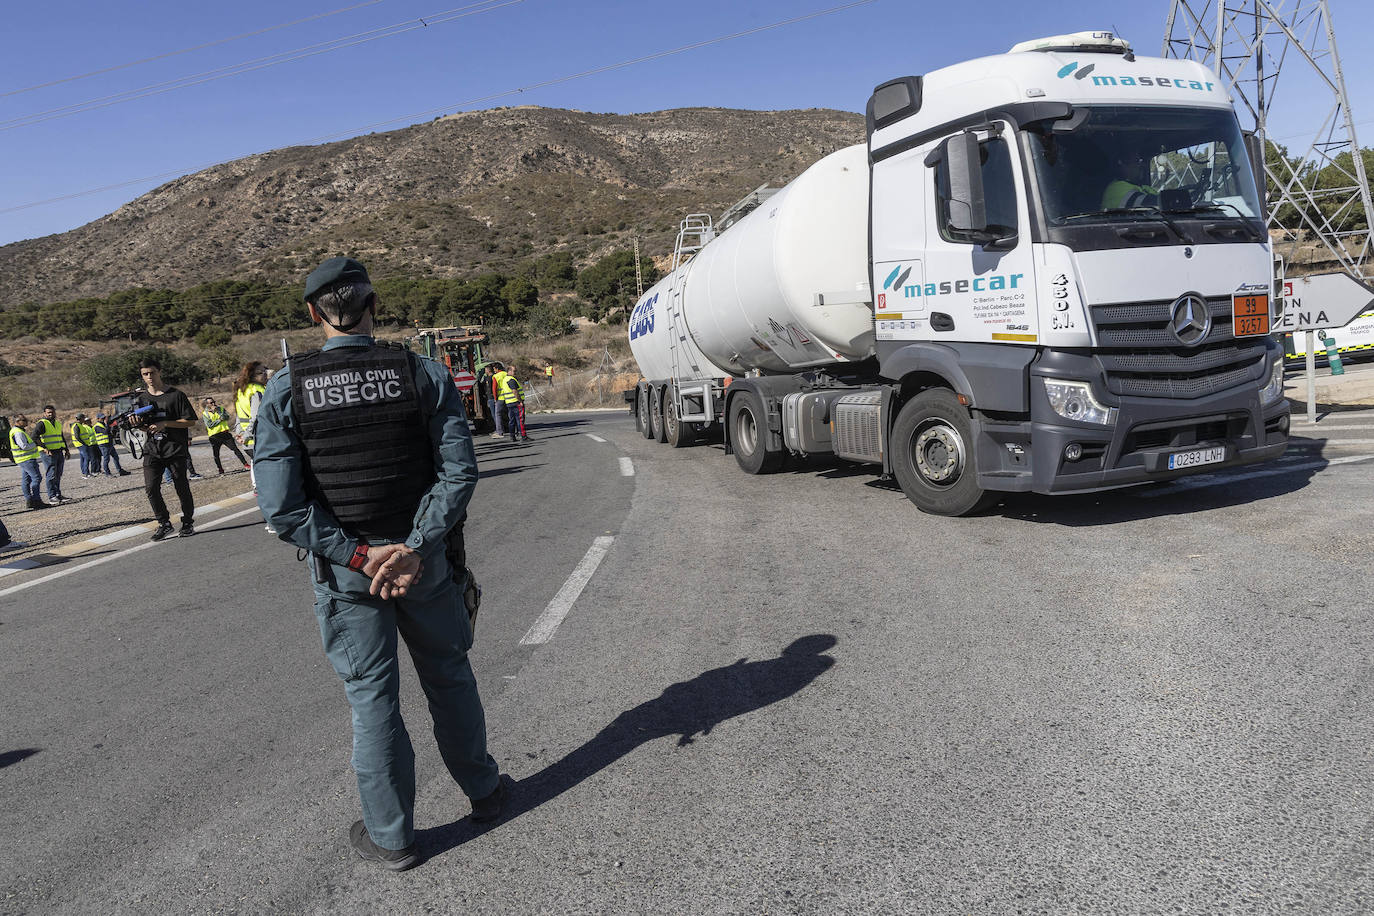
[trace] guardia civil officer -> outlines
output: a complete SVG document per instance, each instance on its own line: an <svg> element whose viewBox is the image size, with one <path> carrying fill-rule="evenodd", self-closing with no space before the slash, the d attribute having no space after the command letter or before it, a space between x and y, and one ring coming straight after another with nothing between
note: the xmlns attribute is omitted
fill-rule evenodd
<svg viewBox="0 0 1374 916"><path fill-rule="evenodd" d="M370 337L377 298L363 264L341 256L324 262L307 277L304 296L313 322L324 326L326 341L320 350L294 355L266 386L257 416L254 464L259 505L280 538L310 552L316 612L326 653L342 680L353 712L353 761L364 817L352 825L349 841L359 856L396 871L418 864L413 829L415 782L413 750L399 710L398 633L404 638L427 697L439 748L449 772L472 803L473 821L495 821L505 804L508 783L487 751L484 713L467 654L473 640L469 620L445 552L445 537L464 515L478 476L475 455L461 398L442 365Z"/></svg>

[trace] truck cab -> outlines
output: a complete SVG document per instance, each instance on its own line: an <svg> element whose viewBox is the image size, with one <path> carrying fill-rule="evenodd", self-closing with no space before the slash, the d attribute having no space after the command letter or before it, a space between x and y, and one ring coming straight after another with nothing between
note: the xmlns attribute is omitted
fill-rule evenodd
<svg viewBox="0 0 1374 916"><path fill-rule="evenodd" d="M1288 406L1282 395L1282 351L1271 336L1272 257L1251 155L1229 99L1214 74L1192 61L1135 58L1124 41L1099 31L1024 43L1008 53L885 83L876 89L867 107L870 196L871 281L879 374L900 386L890 432L888 461L910 496L951 514L969 511L994 491L1081 492L1153 480L1202 467L1216 468L1270 460L1287 448Z"/></svg>

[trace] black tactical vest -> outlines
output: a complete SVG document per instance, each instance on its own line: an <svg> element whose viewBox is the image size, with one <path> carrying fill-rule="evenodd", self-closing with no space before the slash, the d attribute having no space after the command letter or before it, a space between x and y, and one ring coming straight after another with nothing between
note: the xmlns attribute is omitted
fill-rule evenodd
<svg viewBox="0 0 1374 916"><path fill-rule="evenodd" d="M306 478L309 494L329 509L350 536L365 539L403 540L411 531L419 501L436 479L427 416L421 412L415 379L417 368L405 348L380 341L373 347L347 347L312 351L290 357L293 412L306 450Z"/></svg>

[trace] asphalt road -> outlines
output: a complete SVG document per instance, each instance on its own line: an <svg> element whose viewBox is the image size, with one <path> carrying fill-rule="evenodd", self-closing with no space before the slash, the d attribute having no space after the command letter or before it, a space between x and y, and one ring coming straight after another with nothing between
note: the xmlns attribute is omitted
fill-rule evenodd
<svg viewBox="0 0 1374 916"><path fill-rule="evenodd" d="M482 475L468 530L471 561L487 589L473 658L486 703L493 754L519 783L511 818L484 832L461 820L468 807L438 761L413 675L402 684L419 773L420 869L394 876L352 859L345 832L357 814L346 700L320 648L304 565L250 513L205 524L202 535L0 579L0 912L1031 913L1368 912L1374 904L1371 568L1367 538L1374 525L1374 411L1298 426L1290 454L1273 466L1123 492L1055 499L1017 495L980 518L926 517L866 470L821 461L749 478L713 445L675 451L639 437L626 414L583 414L532 424L532 444L479 441ZM614 539L573 604L565 584L601 537ZM568 612L547 644L520 644L550 604Z"/></svg>

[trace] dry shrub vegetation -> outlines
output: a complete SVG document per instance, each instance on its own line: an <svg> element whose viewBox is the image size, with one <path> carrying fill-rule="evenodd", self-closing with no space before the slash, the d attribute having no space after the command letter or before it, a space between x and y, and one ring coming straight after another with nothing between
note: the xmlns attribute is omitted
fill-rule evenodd
<svg viewBox="0 0 1374 916"><path fill-rule="evenodd" d="M630 353L625 325L585 324L572 333L557 337L508 343L496 342L488 348L489 357L513 367L516 375L528 388L527 406L533 411L624 405L619 392L633 386L639 377L637 365ZM147 341L102 342L24 339L0 342L0 361L20 370L20 374L0 377L0 409L7 414L22 412L35 416L44 404L54 404L65 419L80 410L90 413L113 392L94 389L81 370L84 363L96 358L151 344ZM319 331L313 328L283 332L262 332L235 336L227 347L205 349L188 340L164 346L179 355L215 368L217 374L207 382L181 386L193 398L208 394L227 404L239 364L256 359L275 369L281 365L281 342L284 337L293 353L318 347L322 339ZM378 330L379 338L404 341L406 329L389 327ZM544 368L551 365L555 368L555 384L551 387L545 383ZM129 387L139 383L138 378L129 378Z"/></svg>

